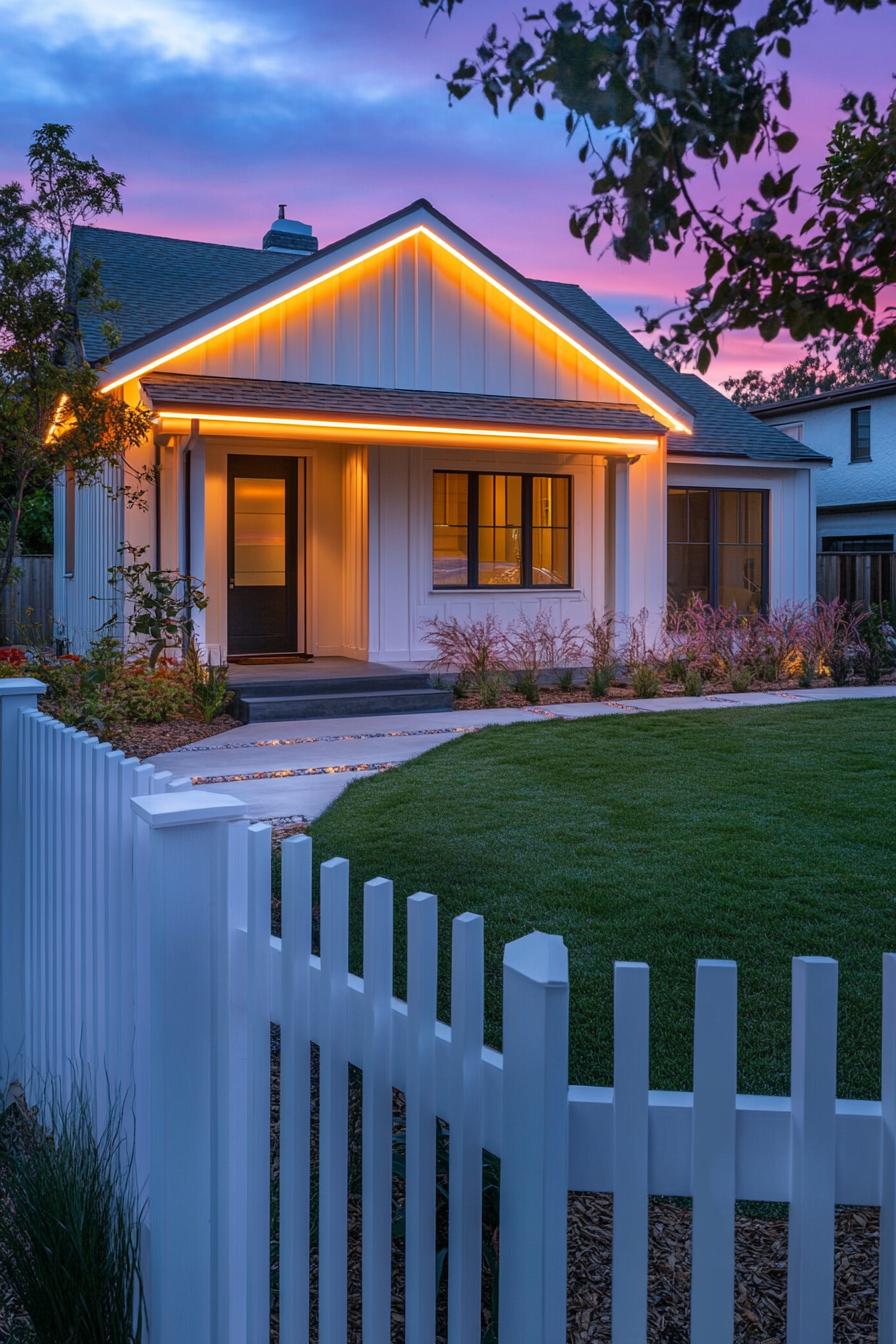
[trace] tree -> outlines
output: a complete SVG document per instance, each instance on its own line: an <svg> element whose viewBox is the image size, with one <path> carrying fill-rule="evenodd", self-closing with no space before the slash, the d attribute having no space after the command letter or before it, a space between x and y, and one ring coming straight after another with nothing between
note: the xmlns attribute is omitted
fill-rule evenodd
<svg viewBox="0 0 896 1344"><path fill-rule="evenodd" d="M689 244L702 260L704 278L663 314L641 314L648 332L658 333L657 352L677 365L692 360L705 372L727 331L756 328L765 342L785 331L796 341L824 339L834 349L851 334L872 340L875 361L896 352L896 308L884 306L887 288L896 282L896 100L880 109L872 93L844 95L822 164L812 173L797 161L798 136L783 120L792 105L788 72L793 40L817 12L812 0L764 0L757 10L740 0L606 0L581 6L562 0L551 13L524 9L518 34L504 36L492 24L473 56L463 58L446 82L452 100L479 89L495 113L527 101L540 119L551 99L566 110L566 135L580 140L579 158L590 170L591 200L571 213L570 228L589 251L600 238L622 260L648 262L654 251L679 253ZM727 209L722 196L727 172L750 158L755 161L755 186L740 204ZM838 12L876 9L881 0L821 0ZM464 0L418 0L422 7L449 14Z"/></svg>
<svg viewBox="0 0 896 1344"><path fill-rule="evenodd" d="M858 386L883 378L896 378L896 355L885 356L879 364L873 362L873 342L856 337L846 337L833 355L825 342L811 342L805 355L768 377L758 369L747 370L742 376L728 378L721 386L735 403L749 407L820 393L834 389Z"/></svg>
<svg viewBox="0 0 896 1344"><path fill-rule="evenodd" d="M72 127L47 123L36 134L28 154L31 182L30 199L19 182L0 185L0 597L13 577L25 503L46 490L60 471L70 470L80 486L113 480L106 488L140 505L151 473L130 468L126 457L145 438L151 423L149 412L99 390L99 371L86 360L78 322L78 309L85 304L102 313L115 307L104 295L97 264L84 265L71 249L73 225L121 209L122 175L105 171L94 158L80 160L67 145ZM117 342L109 322L109 348Z"/></svg>

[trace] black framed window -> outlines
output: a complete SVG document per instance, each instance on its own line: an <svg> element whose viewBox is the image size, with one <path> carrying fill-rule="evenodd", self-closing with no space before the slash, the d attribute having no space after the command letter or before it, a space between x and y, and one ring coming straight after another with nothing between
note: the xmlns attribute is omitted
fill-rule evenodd
<svg viewBox="0 0 896 1344"><path fill-rule="evenodd" d="M851 435L850 442L851 462L863 462L871 460L870 429L870 407L856 407L851 410Z"/></svg>
<svg viewBox="0 0 896 1344"><path fill-rule="evenodd" d="M823 553L846 554L867 554L884 552L888 553L894 551L894 534L884 534L853 536L829 536L821 539L821 549Z"/></svg>
<svg viewBox="0 0 896 1344"><path fill-rule="evenodd" d="M433 588L546 587L571 587L571 477L538 474L437 471L433 473Z"/></svg>
<svg viewBox="0 0 896 1344"><path fill-rule="evenodd" d="M668 493L668 551L667 578L668 600L673 605L684 604L693 594L714 606L734 606L743 611L766 609L768 601L768 491L672 487Z"/></svg>

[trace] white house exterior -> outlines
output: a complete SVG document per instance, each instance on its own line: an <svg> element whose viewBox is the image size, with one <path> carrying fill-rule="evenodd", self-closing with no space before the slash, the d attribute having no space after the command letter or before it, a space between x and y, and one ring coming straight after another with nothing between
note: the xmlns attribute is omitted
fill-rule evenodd
<svg viewBox="0 0 896 1344"><path fill-rule="evenodd" d="M543 608L578 622L607 609L634 614L646 607L655 626L667 600L693 589L715 602L773 606L814 596L815 469L824 460L809 447L748 415L698 378L672 372L575 285L527 280L422 200L322 250L305 225L277 220L258 251L84 227L73 241L82 258L100 258L106 291L120 300L121 345L107 352L97 320L85 315L84 336L109 394L147 403L157 418L142 463L158 465L158 484L147 510L126 509L99 487L76 491L57 485L55 613L72 648L83 649L110 609L106 576L122 544L146 546L157 567L188 571L207 585L209 607L198 618L200 640L216 658L304 652L386 662L425 659L424 620L439 614L510 616Z"/></svg>
<svg viewBox="0 0 896 1344"><path fill-rule="evenodd" d="M837 390L757 408L754 413L765 423L770 424L831 458L831 469L817 474L817 532L819 552L850 553L893 552L896 547L896 378L851 388Z"/></svg>

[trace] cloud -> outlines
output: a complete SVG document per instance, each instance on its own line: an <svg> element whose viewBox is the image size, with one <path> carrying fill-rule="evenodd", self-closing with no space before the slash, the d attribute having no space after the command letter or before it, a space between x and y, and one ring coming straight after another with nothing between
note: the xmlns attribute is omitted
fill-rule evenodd
<svg viewBox="0 0 896 1344"><path fill-rule="evenodd" d="M10 26L39 39L51 52L87 41L105 50L126 48L163 62L194 68L214 69L221 61L238 57L255 70L270 69L271 33L250 20L198 0L67 0L41 0L41 4L22 5L11 0L0 0L0 13Z"/></svg>

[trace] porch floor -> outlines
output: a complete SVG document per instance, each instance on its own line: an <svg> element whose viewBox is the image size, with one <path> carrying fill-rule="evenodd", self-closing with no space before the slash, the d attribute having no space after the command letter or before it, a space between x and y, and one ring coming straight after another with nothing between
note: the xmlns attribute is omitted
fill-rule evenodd
<svg viewBox="0 0 896 1344"><path fill-rule="evenodd" d="M409 662L405 663L383 664L341 657L315 657L310 661L255 663L228 663L228 680L230 685L236 688L242 685L256 685L266 682L312 682L343 678L375 678L403 672L420 672L426 670L423 664Z"/></svg>

